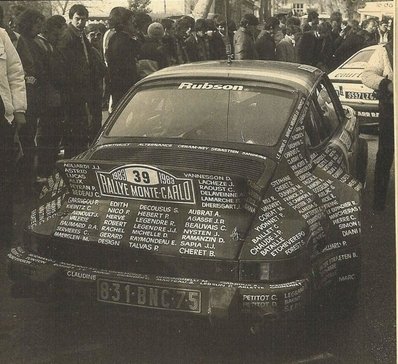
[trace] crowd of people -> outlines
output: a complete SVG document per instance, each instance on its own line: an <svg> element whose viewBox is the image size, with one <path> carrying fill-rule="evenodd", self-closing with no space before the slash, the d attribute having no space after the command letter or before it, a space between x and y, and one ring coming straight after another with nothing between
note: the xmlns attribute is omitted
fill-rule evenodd
<svg viewBox="0 0 398 364"><path fill-rule="evenodd" d="M2 156L19 154L16 172L22 187L21 196L32 195L32 186L45 180L52 171L62 144L65 158L70 158L84 151L97 134L102 124L102 111L115 106L123 96L138 80L155 71L168 66L207 60L223 60L229 57L239 60L274 60L313 65L328 73L362 47L389 41L392 34L391 19L367 19L360 24L355 20L343 21L340 12L333 13L328 21L321 21L316 11L310 11L306 22L302 23L300 18L292 16L272 17L266 19L263 26L253 14L245 14L238 25L219 16L215 16L211 19L195 19L189 16L183 16L175 21L168 18L155 21L145 12L134 12L122 7L114 7L109 14L108 25L88 23L89 13L85 6L75 3L69 10L69 24L60 14L46 18L36 9L15 6L10 20L5 24L4 15L0 8L0 65L8 85L1 85L5 116L0 129ZM1 171L9 170L13 165L5 161L9 157L2 158ZM1 187L2 196L9 194L12 183Z"/></svg>

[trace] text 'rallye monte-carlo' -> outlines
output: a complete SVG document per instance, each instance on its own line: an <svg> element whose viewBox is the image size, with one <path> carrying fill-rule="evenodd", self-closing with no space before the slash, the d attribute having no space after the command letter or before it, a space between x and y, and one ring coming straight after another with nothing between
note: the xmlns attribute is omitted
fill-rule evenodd
<svg viewBox="0 0 398 364"><path fill-rule="evenodd" d="M141 81L130 91L104 126L99 137L89 150L73 159L59 161L55 172L42 192L37 206L32 212L22 241L9 252L9 277L18 284L33 286L36 292L62 291L64 297L76 295L76 299L87 299L109 307L152 314L156 310L164 314L234 321L239 318L254 322L298 315L318 296L326 296L337 304L354 295L360 278L361 189L366 172L367 146L358 136L358 126L353 111L342 107L331 83L325 74L316 68L287 63L234 61L231 65L226 62L206 62L168 68L155 73Z"/></svg>

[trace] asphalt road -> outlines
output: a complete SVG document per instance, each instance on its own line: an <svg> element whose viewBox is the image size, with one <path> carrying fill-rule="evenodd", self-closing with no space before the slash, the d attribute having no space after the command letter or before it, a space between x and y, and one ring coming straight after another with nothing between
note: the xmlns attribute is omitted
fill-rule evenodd
<svg viewBox="0 0 398 364"><path fill-rule="evenodd" d="M0 362L7 363L209 363L396 363L395 274L395 230L393 181L390 187L387 210L376 214L371 210L374 163L378 136L366 135L369 147L368 184L364 196L362 283L358 308L348 317L340 317L324 312L317 317L309 328L303 323L299 323L292 329L284 330L275 326L267 327L261 335L254 336L246 332L211 328L203 323L184 323L152 321L144 321L137 317L114 315L89 307L73 306L69 304L59 305L37 302L32 299L14 299L10 294L11 285L6 276L6 249L0 247ZM16 231L20 231L22 217L29 209L28 203L17 205Z"/></svg>

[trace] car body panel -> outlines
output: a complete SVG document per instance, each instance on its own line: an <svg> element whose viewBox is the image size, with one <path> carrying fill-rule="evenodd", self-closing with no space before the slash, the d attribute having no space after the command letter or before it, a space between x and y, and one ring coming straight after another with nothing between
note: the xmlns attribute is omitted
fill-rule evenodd
<svg viewBox="0 0 398 364"><path fill-rule="evenodd" d="M270 149L248 143L224 144L194 140L154 140L106 137L107 129L113 124L110 120L96 143L86 152L71 160L59 161L57 170L43 190L38 205L32 212L24 243L9 253L9 274L12 279L45 285L55 282L57 287L80 285L90 298L104 304L173 311L184 314L227 319L248 315L254 319L274 318L302 312L313 296L323 291L333 291L342 286L355 286L360 278L360 205L362 184L354 178L358 151L358 124L354 114L348 114L320 146L308 149L305 124L316 87L321 80L332 90L322 72L314 68L280 64L281 69L291 78L298 71L298 83L305 86L276 146ZM274 81L279 78L273 72L278 63L237 63L236 67L215 62L164 70L142 81L137 87L166 78L185 79L207 73L213 63L215 79L234 77L244 83L249 76L247 69L255 70L250 79L258 81L262 65L270 70L265 79ZM340 108L337 97L333 92L332 101ZM285 76L280 76L279 83L287 82ZM127 96L119 108L124 108L128 100ZM223 66L230 73L222 75Z"/></svg>
<svg viewBox="0 0 398 364"><path fill-rule="evenodd" d="M378 101L373 90L364 85L361 80L361 76L364 68L366 66L366 62L356 62L350 66L350 62L359 55L366 53L370 54L363 59L368 59L376 48L378 46L371 46L360 50L342 64L335 70L328 75L332 82L342 104L352 107L356 111L358 119L361 125L366 126L377 126L378 122Z"/></svg>

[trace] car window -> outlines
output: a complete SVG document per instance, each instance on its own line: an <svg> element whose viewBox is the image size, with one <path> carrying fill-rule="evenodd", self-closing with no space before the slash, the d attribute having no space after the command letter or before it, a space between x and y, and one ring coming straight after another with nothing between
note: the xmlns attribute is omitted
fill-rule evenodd
<svg viewBox="0 0 398 364"><path fill-rule="evenodd" d="M297 98L297 93L273 88L253 87L226 85L216 85L205 82L197 88L180 87L187 83L139 89L133 96L120 113L108 131L108 135L114 137L141 137L165 139L176 138L191 140L207 140L246 143L268 146L276 145L280 136L292 114Z"/></svg>
<svg viewBox="0 0 398 364"><path fill-rule="evenodd" d="M366 66L370 58L374 52L374 48L369 50L363 50L359 52L356 54L344 64L340 67L343 69L349 68L350 69L364 69Z"/></svg>
<svg viewBox="0 0 398 364"><path fill-rule="evenodd" d="M308 146L315 147L327 140L333 135L340 124L340 120L337 112L334 97L330 92L330 86L329 88L323 79L315 89L310 101L309 109L305 117L305 129Z"/></svg>
<svg viewBox="0 0 398 364"><path fill-rule="evenodd" d="M322 141L320 136L319 127L319 119L320 117L312 101L311 101L304 120L304 125L306 145L310 147L315 147L319 145Z"/></svg>

